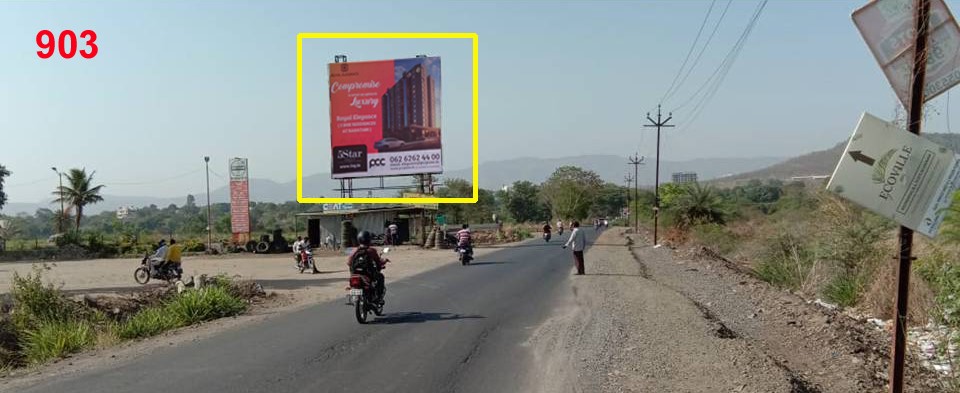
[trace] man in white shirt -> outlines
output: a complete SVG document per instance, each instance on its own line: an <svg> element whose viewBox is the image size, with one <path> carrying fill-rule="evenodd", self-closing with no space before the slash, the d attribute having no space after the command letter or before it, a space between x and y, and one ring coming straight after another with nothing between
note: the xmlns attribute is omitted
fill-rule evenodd
<svg viewBox="0 0 960 393"><path fill-rule="evenodd" d="M388 227L388 235L390 239L390 244L394 245L398 245L399 241L399 226L395 223L391 222Z"/></svg>
<svg viewBox="0 0 960 393"><path fill-rule="evenodd" d="M568 246L572 246L577 271L576 275L584 275L584 251L586 243L584 232L580 228L579 222L575 221L572 224L572 232L568 240L564 245L563 248L567 248Z"/></svg>
<svg viewBox="0 0 960 393"><path fill-rule="evenodd" d="M301 260L301 253L303 246L303 240L302 236L298 236L297 240L293 243L292 248L292 250L295 255L295 260L298 266Z"/></svg>

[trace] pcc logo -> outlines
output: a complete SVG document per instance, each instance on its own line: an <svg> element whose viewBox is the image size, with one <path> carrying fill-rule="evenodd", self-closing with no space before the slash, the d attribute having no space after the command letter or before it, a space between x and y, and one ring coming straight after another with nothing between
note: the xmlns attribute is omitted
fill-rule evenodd
<svg viewBox="0 0 960 393"><path fill-rule="evenodd" d="M374 158L376 159L371 159L369 162L369 167L387 166L386 165L386 160L383 158Z"/></svg>

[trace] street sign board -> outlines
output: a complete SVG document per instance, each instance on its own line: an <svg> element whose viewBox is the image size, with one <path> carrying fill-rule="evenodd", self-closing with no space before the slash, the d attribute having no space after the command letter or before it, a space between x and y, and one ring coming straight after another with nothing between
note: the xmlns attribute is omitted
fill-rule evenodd
<svg viewBox="0 0 960 393"><path fill-rule="evenodd" d="M953 193L960 185L960 156L947 148L903 130L895 125L864 112L826 188L851 201L929 237L935 236L951 202Z"/></svg>
<svg viewBox="0 0 960 393"><path fill-rule="evenodd" d="M916 0L874 0L853 13L853 20L904 107L909 108L914 58ZM943 0L931 0L930 9L928 52L924 90L924 101L931 99L944 92L960 82L960 28Z"/></svg>

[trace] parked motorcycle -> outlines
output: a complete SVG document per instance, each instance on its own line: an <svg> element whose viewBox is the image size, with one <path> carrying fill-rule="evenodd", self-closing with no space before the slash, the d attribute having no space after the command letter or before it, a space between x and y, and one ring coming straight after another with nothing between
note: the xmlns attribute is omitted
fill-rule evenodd
<svg viewBox="0 0 960 393"><path fill-rule="evenodd" d="M473 259L473 251L471 246L467 246L465 247L458 247L457 250L459 258L458 258L462 265L466 266L470 264Z"/></svg>
<svg viewBox="0 0 960 393"><path fill-rule="evenodd" d="M181 278L182 273L173 267L169 267L159 268L157 263L150 258L150 254L148 252L141 261L141 265L135 270L134 275L135 281L140 284L147 284L151 278L171 282Z"/></svg>
<svg viewBox="0 0 960 393"><path fill-rule="evenodd" d="M310 269L314 275L320 272L316 267L314 258L312 252L305 250L301 250L300 254L300 258L297 259L297 266L301 274L305 270Z"/></svg>
<svg viewBox="0 0 960 393"><path fill-rule="evenodd" d="M373 272L368 273L361 271L355 271L351 273L349 281L349 299L348 303L354 305L356 320L361 324L366 323L368 315L371 311L377 316L383 315L383 306L379 301L385 294L376 294L376 286L372 278ZM389 247L383 249L380 254L381 258L390 251ZM383 259L384 263L390 262L388 259Z"/></svg>

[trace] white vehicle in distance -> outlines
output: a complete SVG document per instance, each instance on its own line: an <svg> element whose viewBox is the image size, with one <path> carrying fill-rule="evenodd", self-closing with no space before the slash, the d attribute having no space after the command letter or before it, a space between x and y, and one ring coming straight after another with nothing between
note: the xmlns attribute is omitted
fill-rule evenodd
<svg viewBox="0 0 960 393"><path fill-rule="evenodd" d="M405 141L400 140L396 138L388 137L374 143L374 147L378 150L387 150L399 148L405 146Z"/></svg>

